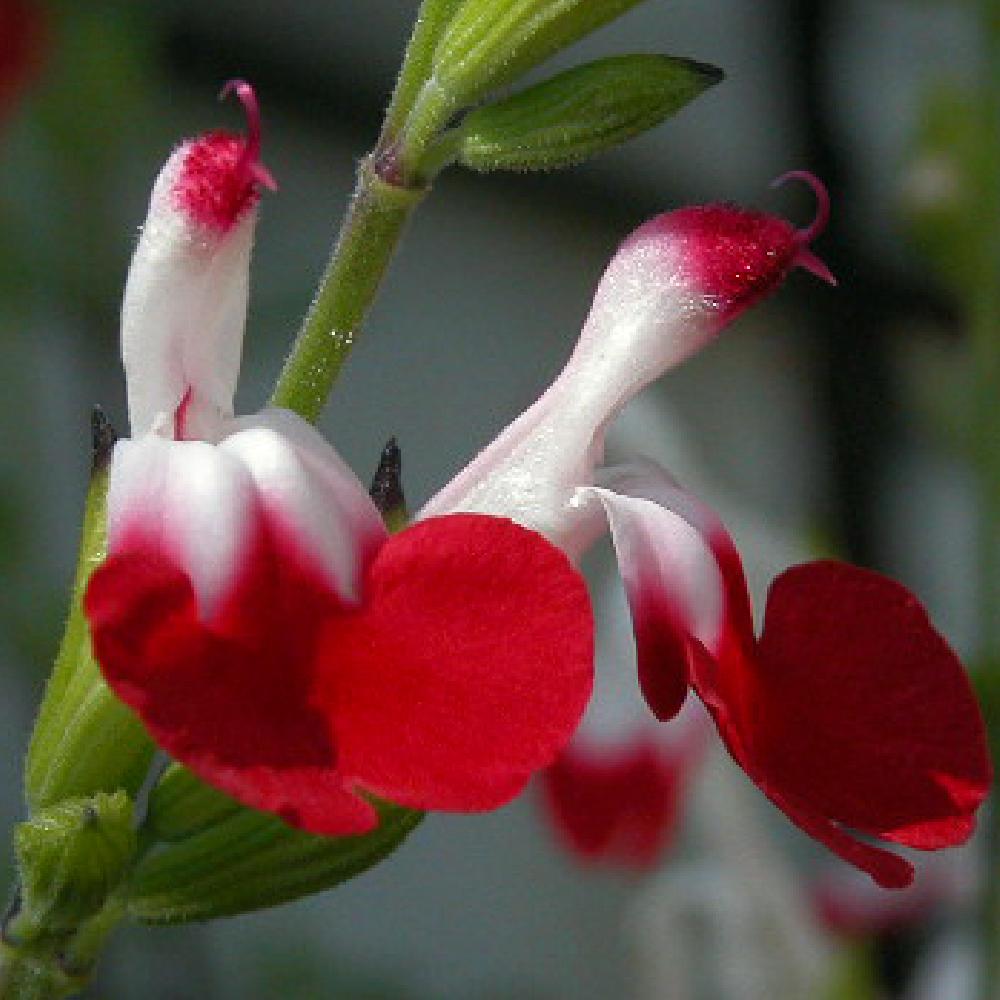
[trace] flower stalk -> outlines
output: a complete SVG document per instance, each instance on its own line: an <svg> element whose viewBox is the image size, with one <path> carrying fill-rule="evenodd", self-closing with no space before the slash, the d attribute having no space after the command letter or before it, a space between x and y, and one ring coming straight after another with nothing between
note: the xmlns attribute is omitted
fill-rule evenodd
<svg viewBox="0 0 1000 1000"><path fill-rule="evenodd" d="M316 422L349 354L359 337L362 325L412 213L428 193L430 185L418 176L420 161L448 119L452 105L434 86L431 74L434 52L461 0L423 0L375 150L360 162L355 189L321 282L272 393L271 404L291 409L310 422Z"/></svg>
<svg viewBox="0 0 1000 1000"><path fill-rule="evenodd" d="M402 187L383 179L390 170L374 154L361 162L357 184L337 241L318 290L271 397L271 404L292 410L311 422L316 422L349 353L360 334L362 324L411 215L427 193L427 189Z"/></svg>
<svg viewBox="0 0 1000 1000"><path fill-rule="evenodd" d="M452 120L543 60L631 9L640 0L541 0L500 6L456 0L423 0L375 150L361 162L349 208L317 292L277 382L271 401L315 423L354 344L411 214L428 193L435 175L457 160L473 169L552 169L573 164L624 141L665 119L723 76L719 70L687 60L635 56L580 66L569 83L560 83L565 73L541 88L531 88L512 103L523 112L513 118L503 110L512 102L503 98L467 116L470 126L482 125L494 103L501 113L490 132L490 142L509 154L460 157L467 132ZM631 70L611 88L620 91L618 102L552 101L552 95L608 69L608 62ZM525 131L531 135L529 160L524 162ZM550 99L539 109L539 89ZM522 150L520 157L510 155L512 146Z"/></svg>

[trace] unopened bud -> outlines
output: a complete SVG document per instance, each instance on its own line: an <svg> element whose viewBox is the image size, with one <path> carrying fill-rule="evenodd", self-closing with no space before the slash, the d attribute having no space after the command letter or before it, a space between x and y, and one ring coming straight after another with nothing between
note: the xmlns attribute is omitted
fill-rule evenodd
<svg viewBox="0 0 1000 1000"><path fill-rule="evenodd" d="M436 50L433 63L433 77L439 87L450 95L457 106L472 104L486 93L512 81L534 66L635 6L640 0L501 0L468 0L453 17Z"/></svg>

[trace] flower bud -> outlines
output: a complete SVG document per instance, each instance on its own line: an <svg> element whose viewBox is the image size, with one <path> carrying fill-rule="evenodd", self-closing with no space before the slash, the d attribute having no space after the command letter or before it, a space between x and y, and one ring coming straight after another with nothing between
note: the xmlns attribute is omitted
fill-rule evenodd
<svg viewBox="0 0 1000 1000"><path fill-rule="evenodd" d="M457 106L472 104L484 94L515 79L534 66L635 6L638 0L483 0L467 0L452 19L436 50L433 65L433 78L439 87L450 95Z"/></svg>

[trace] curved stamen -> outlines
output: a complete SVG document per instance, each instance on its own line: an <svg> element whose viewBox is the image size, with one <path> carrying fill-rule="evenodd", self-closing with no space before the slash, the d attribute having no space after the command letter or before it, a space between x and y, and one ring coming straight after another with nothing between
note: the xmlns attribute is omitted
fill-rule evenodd
<svg viewBox="0 0 1000 1000"><path fill-rule="evenodd" d="M823 182L812 173L802 170L794 170L785 173L771 182L770 186L775 189L790 180L800 180L809 185L815 194L817 201L817 212L813 221L807 228L796 230L796 236L802 246L807 246L819 236L825 229L830 219L830 200L828 192Z"/></svg>
<svg viewBox="0 0 1000 1000"><path fill-rule="evenodd" d="M260 161L261 143L261 126L259 104L253 87L246 80L235 78L226 82L219 95L220 101L225 99L234 92L244 108L247 119L247 133L244 148L236 167L236 171L271 190L277 190L277 185L272 175Z"/></svg>

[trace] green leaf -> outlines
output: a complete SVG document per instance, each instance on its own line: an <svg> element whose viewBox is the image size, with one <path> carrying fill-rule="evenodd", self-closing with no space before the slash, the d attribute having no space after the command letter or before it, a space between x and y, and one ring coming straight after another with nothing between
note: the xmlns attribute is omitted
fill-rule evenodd
<svg viewBox="0 0 1000 1000"><path fill-rule="evenodd" d="M378 829L360 836L322 837L291 828L275 816L242 807L232 816L186 839L148 855L137 866L124 892L124 901L130 916L147 923L161 924L210 919L270 907L330 888L372 867L391 853L420 821L424 814L386 803L375 802L381 820Z"/></svg>
<svg viewBox="0 0 1000 1000"><path fill-rule="evenodd" d="M577 163L620 144L663 121L724 77L720 69L686 59L655 55L630 55L608 58L569 70L503 101L471 111L462 124L457 161L477 171L554 169Z"/></svg>
<svg viewBox="0 0 1000 1000"><path fill-rule="evenodd" d="M449 23L434 55L433 80L460 106L471 104L488 92L516 79L529 69L637 5L640 0L467 0Z"/></svg>

